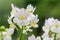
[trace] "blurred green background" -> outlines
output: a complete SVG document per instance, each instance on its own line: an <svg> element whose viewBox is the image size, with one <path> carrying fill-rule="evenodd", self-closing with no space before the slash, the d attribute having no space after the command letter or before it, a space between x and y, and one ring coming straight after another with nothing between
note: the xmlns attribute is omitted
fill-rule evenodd
<svg viewBox="0 0 60 40"><path fill-rule="evenodd" d="M10 14L11 8L11 3L12 3L18 7L21 8L23 7L26 8L28 4L32 4L35 8L36 6L36 9L34 13L34 14L38 14L39 18L40 19L38 25L39 23L39 28L35 29L32 30L34 30L33 34L37 35L41 35L43 33L42 28L42 27L44 24L45 19L52 17L59 19L60 19L60 0L0 0L0 26L3 25L7 27L8 27L8 24L7 19ZM17 36L18 35L16 31L15 32L13 36L13 40L16 40ZM27 34L27 36L28 36L28 35Z"/></svg>

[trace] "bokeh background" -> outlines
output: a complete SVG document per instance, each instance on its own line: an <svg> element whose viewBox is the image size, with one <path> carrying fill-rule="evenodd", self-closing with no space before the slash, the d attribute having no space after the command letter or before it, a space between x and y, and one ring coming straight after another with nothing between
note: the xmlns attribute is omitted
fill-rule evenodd
<svg viewBox="0 0 60 40"><path fill-rule="evenodd" d="M18 7L21 8L23 7L26 8L28 4L32 4L35 8L36 6L36 9L34 13L34 14L38 14L39 18L40 19L38 25L39 23L39 27L36 29L32 29L34 30L33 33L34 34L37 36L38 35L42 35L43 31L42 32L42 27L44 24L45 19L52 17L56 18L60 20L60 0L0 0L0 26L5 25L3 26L8 27L8 22L7 21L9 14L10 16L11 9L11 5L12 3ZM13 39L13 40L17 40L18 36L18 34L16 30L15 31L15 32L13 36L12 35ZM26 40L28 39L26 37L29 35L24 35L26 36L25 39L23 40L27 39ZM30 32L30 34L31 34L31 33Z"/></svg>

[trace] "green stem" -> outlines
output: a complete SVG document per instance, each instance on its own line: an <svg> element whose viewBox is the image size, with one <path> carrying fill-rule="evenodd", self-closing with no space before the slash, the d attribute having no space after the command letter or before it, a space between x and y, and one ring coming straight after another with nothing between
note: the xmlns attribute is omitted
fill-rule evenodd
<svg viewBox="0 0 60 40"><path fill-rule="evenodd" d="M54 40L56 40L57 33L55 33L54 36Z"/></svg>
<svg viewBox="0 0 60 40"><path fill-rule="evenodd" d="M23 40L23 25L22 28L20 31L20 40Z"/></svg>
<svg viewBox="0 0 60 40"><path fill-rule="evenodd" d="M3 38L3 34L1 32L1 40L5 40Z"/></svg>

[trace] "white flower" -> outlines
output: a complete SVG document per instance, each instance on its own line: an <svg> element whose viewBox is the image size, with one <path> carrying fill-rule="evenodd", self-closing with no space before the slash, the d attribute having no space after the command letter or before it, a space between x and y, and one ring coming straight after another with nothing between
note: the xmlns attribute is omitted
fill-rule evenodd
<svg viewBox="0 0 60 40"><path fill-rule="evenodd" d="M52 31L56 33L60 33L60 21L56 20L54 24L51 28Z"/></svg>
<svg viewBox="0 0 60 40"><path fill-rule="evenodd" d="M12 40L12 37L8 35L7 34L4 38L4 40Z"/></svg>
<svg viewBox="0 0 60 40"><path fill-rule="evenodd" d="M17 9L19 9L15 7L14 4L11 4L12 9L10 19L12 19L13 18L15 13L17 13L16 10Z"/></svg>
<svg viewBox="0 0 60 40"><path fill-rule="evenodd" d="M8 28L10 29L6 29L6 32L11 35L14 33L14 28Z"/></svg>
<svg viewBox="0 0 60 40"><path fill-rule="evenodd" d="M29 4L26 9L26 12L29 14L33 13L35 11L36 7L35 8L30 4Z"/></svg>
<svg viewBox="0 0 60 40"><path fill-rule="evenodd" d="M3 33L2 31L3 39L4 40L12 40L12 38L10 34L8 34L5 30Z"/></svg>
<svg viewBox="0 0 60 40"><path fill-rule="evenodd" d="M51 29L47 26L43 26L43 28L42 28L44 32L44 33L48 34L50 30Z"/></svg>
<svg viewBox="0 0 60 40"><path fill-rule="evenodd" d="M9 26L10 28L14 28L17 27L13 24L12 20L13 19L9 17L8 20Z"/></svg>
<svg viewBox="0 0 60 40"><path fill-rule="evenodd" d="M44 24L50 27L51 26L54 24L54 18L49 18L47 19L46 19Z"/></svg>
<svg viewBox="0 0 60 40"><path fill-rule="evenodd" d="M33 14L30 14L27 18L28 21L30 21L35 17L37 17Z"/></svg>
<svg viewBox="0 0 60 40"><path fill-rule="evenodd" d="M40 36L39 36L35 39L37 40L41 40Z"/></svg>
<svg viewBox="0 0 60 40"><path fill-rule="evenodd" d="M59 33L60 31L60 21L58 19L50 18L45 21L45 26L48 26L52 32Z"/></svg>
<svg viewBox="0 0 60 40"><path fill-rule="evenodd" d="M36 39L34 35L33 35L29 37L28 40L35 40Z"/></svg>
<svg viewBox="0 0 60 40"><path fill-rule="evenodd" d="M45 33L42 35L42 39L45 40L53 40L54 39L53 35L52 37L49 37L49 35Z"/></svg>
<svg viewBox="0 0 60 40"><path fill-rule="evenodd" d="M13 5L15 4L11 4L12 9L10 19L12 19L16 13L17 13L21 10L17 7Z"/></svg>
<svg viewBox="0 0 60 40"><path fill-rule="evenodd" d="M38 26L38 24L37 24L39 20L38 17L38 15L37 15L30 21L30 25L35 28L39 27Z"/></svg>
<svg viewBox="0 0 60 40"><path fill-rule="evenodd" d="M28 40L41 40L41 38L39 37L40 36L36 37L33 35L29 37Z"/></svg>
<svg viewBox="0 0 60 40"><path fill-rule="evenodd" d="M28 22L27 18L29 15L25 12L26 11L22 8L19 12L14 15L14 21L13 19L14 23L17 23L17 25L22 26L24 26L28 24Z"/></svg>

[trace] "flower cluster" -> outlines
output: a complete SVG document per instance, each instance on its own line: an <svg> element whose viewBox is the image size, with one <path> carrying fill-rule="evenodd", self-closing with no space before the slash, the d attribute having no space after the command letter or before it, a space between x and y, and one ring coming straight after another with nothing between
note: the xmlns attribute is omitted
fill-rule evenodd
<svg viewBox="0 0 60 40"><path fill-rule="evenodd" d="M39 20L38 17L38 15L33 14L36 8L37 7L33 7L30 3L27 7L28 8L19 8L15 6L13 5L15 4L11 4L12 10L10 16L8 17L8 21L10 28L15 28L13 29L17 28L15 29L20 30L20 36L19 40L23 40L22 39L23 34L27 34L28 30L30 32L34 31L30 28L34 27L32 28L37 28L38 26L38 24L37 24Z"/></svg>
<svg viewBox="0 0 60 40"><path fill-rule="evenodd" d="M33 31L29 28L33 27L36 28L38 27L38 24L37 24L39 20L38 17L38 15L34 15L33 12L34 12L36 8L34 8L31 4L27 6L26 10L25 8L19 8L15 6L12 4L11 3L12 8L11 15L8 20L10 25L11 24L14 26L13 23L17 24L20 29L21 27L21 30L23 26L23 32L25 34L27 34L27 31ZM12 21L14 22L11 22ZM16 27L14 27L14 28L15 28Z"/></svg>
<svg viewBox="0 0 60 40"><path fill-rule="evenodd" d="M45 19L45 23L43 27L44 34L42 36L44 40L56 40L60 38L59 36L60 32L60 21L58 19L50 18L46 20Z"/></svg>

